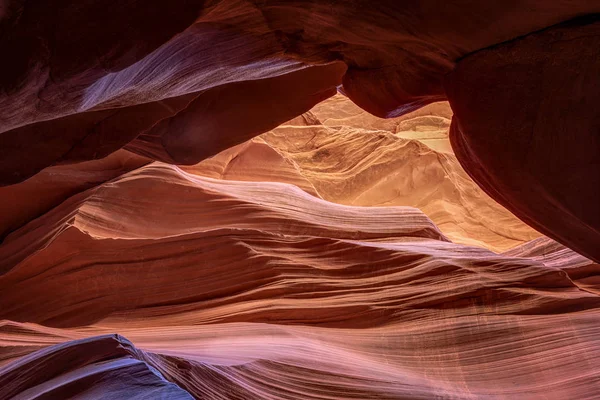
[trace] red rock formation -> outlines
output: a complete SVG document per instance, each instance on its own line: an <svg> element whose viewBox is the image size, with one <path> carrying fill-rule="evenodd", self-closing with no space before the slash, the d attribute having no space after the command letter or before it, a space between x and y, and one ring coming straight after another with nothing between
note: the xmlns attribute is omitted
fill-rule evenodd
<svg viewBox="0 0 600 400"><path fill-rule="evenodd" d="M87 2L74 6L64 1L52 5L42 2L10 2L1 21L0 52L13 56L0 77L0 182L7 184L18 182L55 163L89 160L106 156L183 109L201 92L209 103L225 89L227 96L210 109L217 116L240 119L227 134L231 139L215 144L211 129L202 137L184 122L196 123L196 118L181 116L173 134L160 133L164 145L173 149L175 161L197 160L222 150L225 144L240 143L250 134L269 129L322 98L341 77L335 72L311 93L301 92L262 100L269 104L279 104L270 121L247 121L255 113L244 111L249 101L235 102L246 97L249 89L254 93L285 92L287 79L274 83L269 79L304 69L309 64L325 64L338 60L349 66L343 78L343 90L361 107L379 116L396 116L445 97L442 76L451 71L456 60L472 52L582 14L600 11L598 3L581 0L549 4L541 0L522 0L511 6L468 0L440 6L435 0L423 0L400 4L396 2L359 2L328 4L315 0L293 1L273 1L259 4L229 0L205 2L185 1L175 6L163 0L142 3L129 2L126 6L97 1ZM179 138L184 143L203 144L197 151L177 149ZM280 110L289 110L282 120L275 116ZM202 108L203 100L192 109Z"/></svg>
<svg viewBox="0 0 600 400"><path fill-rule="evenodd" d="M2 398L81 398L85 399L102 398L148 398L193 399L190 395L176 385L167 381L157 370L140 360L139 351L127 340L117 335L105 335L56 345L39 351L22 358L6 367L0 369L0 387L2 387Z"/></svg>
<svg viewBox="0 0 600 400"><path fill-rule="evenodd" d="M125 147L130 150L162 161L179 164L195 164L208 157L260 134L308 110L321 101L336 94L336 86L340 84L346 68L343 63L335 63L324 66L308 68L273 78L229 84L213 89L201 94L175 115L161 121ZM284 102L287 107L280 107Z"/></svg>
<svg viewBox="0 0 600 400"><path fill-rule="evenodd" d="M357 206L410 206L419 208L454 242L485 247L494 251L501 252L538 237L537 233L493 201L472 182L451 152L448 131L452 114L447 103L436 103L402 117L390 119L382 119L366 114L343 96L339 95L319 104L304 119L291 121L241 146L232 148L197 165L183 168L187 172L219 179L251 181L269 181L291 183L312 194L332 202Z"/></svg>
<svg viewBox="0 0 600 400"><path fill-rule="evenodd" d="M107 157L99 160L86 162L73 165L65 165L48 168L37 175L19 184L4 187L0 187L0 197L4 200L0 204L0 237L4 238L6 235L53 208L75 194L117 177L152 161L123 150L119 150Z"/></svg>
<svg viewBox="0 0 600 400"><path fill-rule="evenodd" d="M287 184L223 181L190 175L173 166L153 164L76 196L9 236L0 248L2 264L0 318L7 319L0 330L1 377L27 373L16 390L20 393L39 392L49 386L59 390L91 368L105 376L115 363L125 362L129 368L92 385L89 390L126 390L132 369L144 376L138 389L140 394L162 375L197 398L407 398L507 396L524 398L541 397L551 391L554 397L584 397L598 390L597 382L588 376L600 370L596 352L600 302L594 280L600 266L545 238L501 254L449 242L420 211L405 207L350 207L328 203ZM134 357L97 367L96 351L78 350L82 338L118 332L131 340L141 351L125 347ZM26 353L72 339L68 347L85 361L66 361L48 377L22 366L27 362L35 364L62 348L52 347L21 360ZM153 377L136 358L161 372ZM110 359L122 360L121 350ZM77 378L79 389L86 382Z"/></svg>
<svg viewBox="0 0 600 400"><path fill-rule="evenodd" d="M596 17L572 22L473 54L460 61L456 69L447 79L447 92L455 114L451 131L451 139L458 158L470 175L488 194L536 229L591 258L600 262L600 119L596 110L600 101L600 23Z"/></svg>
<svg viewBox="0 0 600 400"><path fill-rule="evenodd" d="M163 161L184 164L192 164L229 147L244 141L274 127L297 115L309 110L312 106L336 93L335 88L341 81L345 66L339 62L320 67L306 68L290 74L268 79L230 84L198 94L186 95L160 101L111 110L91 111L25 126L0 134L0 173L4 184L12 184L23 180L51 165L102 158L124 146L134 152ZM26 153L22 152L24 140L31 141ZM285 108L277 107L278 103L291 98ZM237 107L227 107L233 102Z"/></svg>
<svg viewBox="0 0 600 400"><path fill-rule="evenodd" d="M320 0L84 1L5 0L0 6L0 53L7 58L0 72L0 186L0 236L0 400L38 398L154 398L265 399L596 398L599 391L600 266L584 256L600 261L598 99L600 79L599 2L586 0L487 2L476 0L441 2L436 0L327 2ZM466 172L491 196L533 227L584 255L577 253L525 226L478 189ZM446 137L451 116L450 138L455 157ZM447 95L455 115L442 102Z"/></svg>

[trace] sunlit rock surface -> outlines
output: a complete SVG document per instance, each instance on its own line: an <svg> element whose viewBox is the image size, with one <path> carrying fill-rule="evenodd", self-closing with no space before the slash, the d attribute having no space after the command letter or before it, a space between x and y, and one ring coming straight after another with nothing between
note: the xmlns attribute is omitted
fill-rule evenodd
<svg viewBox="0 0 600 400"><path fill-rule="evenodd" d="M163 377L198 398L334 398L542 397L550 390L558 397L588 397L597 392L597 382L588 375L600 372L597 350L600 300L596 278L599 266L547 239L539 239L502 254L449 242L422 212L408 207L351 207L329 203L288 184L215 180L188 174L175 167L155 163L74 197L10 236L2 246L1 306L3 375L26 368L15 359L52 344L84 338L118 332L136 345L135 356L122 355L143 372L154 366L162 375L145 373L140 390ZM64 374L82 375L91 361L82 364L70 361L46 378L60 387L69 383ZM97 385L126 390L129 370L121 370ZM38 378L19 387L40 392ZM136 360L145 360L146 370Z"/></svg>
<svg viewBox="0 0 600 400"><path fill-rule="evenodd" d="M193 167L184 167L185 171L219 179L253 181L271 181L291 183L314 195L335 203L363 206L411 206L419 208L453 241L485 247L495 251L503 251L538 237L537 233L492 200L468 177L452 153L448 136L448 130L452 113L447 103L435 103L400 118L382 119L369 115L343 96L338 95L316 106L313 110L253 140L228 150Z"/></svg>
<svg viewBox="0 0 600 400"><path fill-rule="evenodd" d="M105 1L6 1L0 2L0 51L5 57L0 78L0 399L124 398L155 399L595 399L600 392L600 286L598 100L600 69L599 2L586 0L489 2L471 0L446 2L432 0L327 2L314 0Z"/></svg>
<svg viewBox="0 0 600 400"><path fill-rule="evenodd" d="M600 287L597 278L600 266L536 233L490 199L469 180L446 145L450 114L446 104L438 104L394 121L363 116L366 127L359 128L360 112L337 95L311 111L249 142L241 144L195 166L181 168L161 163L147 165L77 194L7 236L0 248L0 375L7 387L0 398L72 395L92 399L102 395L160 398L267 399L338 398L544 398L550 390L553 398L592 398L600 386L593 376L599 373ZM333 118L335 106L345 112Z"/></svg>
<svg viewBox="0 0 600 400"><path fill-rule="evenodd" d="M362 109L381 117L395 117L448 97L458 112L455 145L463 166L488 193L534 227L599 262L598 247L598 173L598 119L595 110L599 64L598 21L600 2L584 0L564 1L519 0L513 3L466 0L441 5L435 0L335 2L312 0L249 2L234 0L186 1L175 4L162 0L122 4L95 0L82 3L5 0L0 9L0 53L12 55L0 75L0 185L20 183L50 166L100 159L123 147L140 155L168 163L191 165L268 130L302 113L340 90ZM543 144L530 153L528 165L510 156L531 147L524 139L532 128L537 141L565 150L564 154L545 150ZM554 181L541 175L551 164L560 173ZM511 140L494 143L508 129ZM535 123L568 113L564 120ZM512 64L510 75L502 66ZM571 126L579 132L570 138Z"/></svg>

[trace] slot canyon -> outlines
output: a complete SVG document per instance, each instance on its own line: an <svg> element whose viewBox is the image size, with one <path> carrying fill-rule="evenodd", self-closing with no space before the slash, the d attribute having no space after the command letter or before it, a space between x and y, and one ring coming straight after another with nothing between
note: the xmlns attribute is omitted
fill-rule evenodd
<svg viewBox="0 0 600 400"><path fill-rule="evenodd" d="M600 0L80 0L0 0L0 277L0 400L109 399L308 400L365 399L600 399Z"/></svg>

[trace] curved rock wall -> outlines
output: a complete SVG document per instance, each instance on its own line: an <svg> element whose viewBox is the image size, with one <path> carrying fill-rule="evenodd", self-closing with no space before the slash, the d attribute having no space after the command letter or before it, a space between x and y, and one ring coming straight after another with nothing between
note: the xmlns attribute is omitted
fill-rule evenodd
<svg viewBox="0 0 600 400"><path fill-rule="evenodd" d="M0 76L0 399L98 398L237 399L429 399L433 398L578 399L598 397L600 200L600 97L600 2L587 0L439 1L206 0L84 1L6 0L0 3L0 52L4 57Z"/></svg>

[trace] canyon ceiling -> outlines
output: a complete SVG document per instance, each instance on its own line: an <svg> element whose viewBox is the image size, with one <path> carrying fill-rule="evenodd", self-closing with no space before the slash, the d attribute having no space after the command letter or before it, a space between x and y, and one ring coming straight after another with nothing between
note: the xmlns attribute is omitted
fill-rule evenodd
<svg viewBox="0 0 600 400"><path fill-rule="evenodd" d="M57 1L0 0L0 180L0 399L126 398L197 399L363 399L596 398L600 397L600 10L600 0L408 1L226 0L119 0Z"/></svg>

